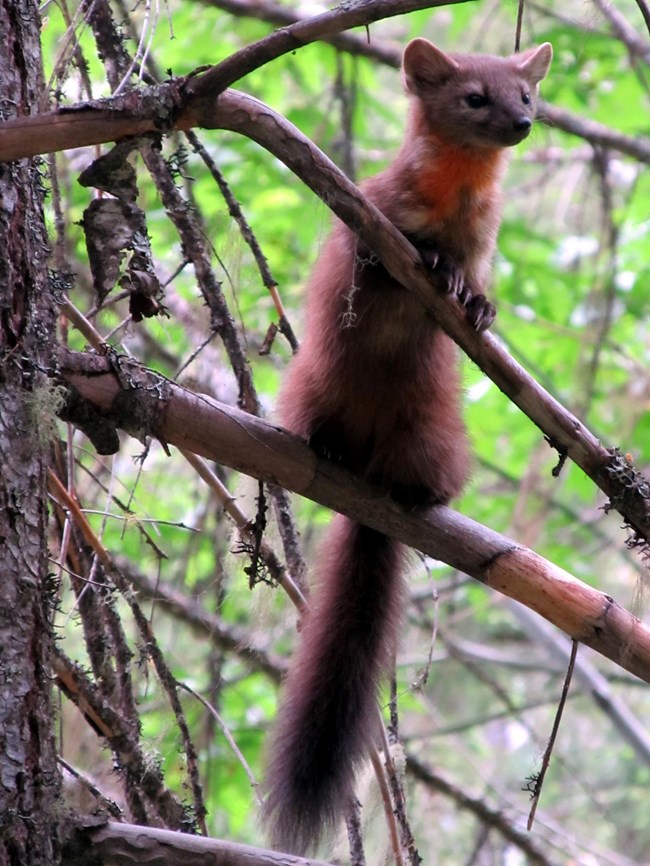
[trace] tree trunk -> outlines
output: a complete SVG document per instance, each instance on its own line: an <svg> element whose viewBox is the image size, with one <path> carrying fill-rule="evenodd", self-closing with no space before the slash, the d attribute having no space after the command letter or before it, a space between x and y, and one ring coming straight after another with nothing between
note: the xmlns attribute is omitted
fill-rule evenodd
<svg viewBox="0 0 650 866"><path fill-rule="evenodd" d="M0 165L0 698L0 864L49 864L57 861L56 805L59 793L59 776L56 762L49 664L53 641L51 623L54 599L48 573L46 534L47 502L46 474L48 441L47 406L52 403L46 373L54 348L56 303L49 286L47 249L43 213L42 170L33 159ZM0 51L0 105L4 118L37 112L37 101L44 93L40 59L38 8L33 0L0 0L0 31L3 47Z"/></svg>

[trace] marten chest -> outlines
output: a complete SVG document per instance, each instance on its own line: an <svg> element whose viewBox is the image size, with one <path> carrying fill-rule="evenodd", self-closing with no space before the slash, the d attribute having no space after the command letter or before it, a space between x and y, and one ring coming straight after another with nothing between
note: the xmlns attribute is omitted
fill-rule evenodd
<svg viewBox="0 0 650 866"><path fill-rule="evenodd" d="M504 157L501 150L490 151L477 155L454 149L444 149L437 153L434 159L424 161L412 175L410 187L409 230L438 242L461 263L492 253L500 217L501 197L500 182Z"/></svg>

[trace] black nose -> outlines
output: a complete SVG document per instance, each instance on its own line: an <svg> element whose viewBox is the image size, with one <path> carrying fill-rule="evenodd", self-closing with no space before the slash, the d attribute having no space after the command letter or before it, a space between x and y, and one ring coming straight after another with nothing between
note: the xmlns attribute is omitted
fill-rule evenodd
<svg viewBox="0 0 650 866"><path fill-rule="evenodd" d="M513 126L515 131L520 132L524 132L530 129L532 122L530 118L526 116L522 116L517 119L513 121Z"/></svg>

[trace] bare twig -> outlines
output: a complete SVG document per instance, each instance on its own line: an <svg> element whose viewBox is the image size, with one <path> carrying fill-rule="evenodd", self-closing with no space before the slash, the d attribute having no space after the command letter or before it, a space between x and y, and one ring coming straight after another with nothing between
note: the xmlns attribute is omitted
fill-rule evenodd
<svg viewBox="0 0 650 866"><path fill-rule="evenodd" d="M101 695L97 687L80 667L72 661L59 649L55 648L52 665L57 684L71 701L77 706L93 729L98 735L106 738L119 761L119 765L138 783L132 787L135 792L141 789L148 801L150 808L165 822L166 826L177 829L188 828L191 822L182 805L175 795L165 787L163 776L155 762L148 759L142 751L134 733ZM142 805L138 810L146 821L147 809Z"/></svg>
<svg viewBox="0 0 650 866"><path fill-rule="evenodd" d="M609 23L614 34L626 47L631 57L639 57L645 64L650 64L650 44L647 39L640 35L618 8L608 0L594 0L595 5L603 16ZM643 14L643 0L638 0L638 4Z"/></svg>
<svg viewBox="0 0 650 866"><path fill-rule="evenodd" d="M203 0L208 5L215 6L237 17L252 18L276 26L286 28L310 16L300 14L295 7L266 0L262 3L257 0ZM321 41L332 45L339 50L355 56L363 56L388 65L399 64L401 52L398 46L376 38L369 39L367 33L359 35L342 31L354 25L346 25L332 35L316 37Z"/></svg>
<svg viewBox="0 0 650 866"><path fill-rule="evenodd" d="M518 0L517 19L516 23L515 36L514 51L519 52L521 48L521 37L525 4L525 0Z"/></svg>
<svg viewBox="0 0 650 866"><path fill-rule="evenodd" d="M650 141L639 136L634 137L625 135L598 122L580 117L562 108L540 99L538 106L538 117L542 122L583 139L594 145L619 152L632 157L642 163L650 165Z"/></svg>
<svg viewBox="0 0 650 866"><path fill-rule="evenodd" d="M637 5L643 17L647 30L650 35L650 8L647 3L643 0L636 0Z"/></svg>
<svg viewBox="0 0 650 866"><path fill-rule="evenodd" d="M567 698L572 677L578 647L578 643L574 640L572 644L572 649L560 699L557 709L549 741L545 750L540 771L535 780L532 803L526 829L530 832L532 828L543 785L544 780L550 761Z"/></svg>
<svg viewBox="0 0 650 866"><path fill-rule="evenodd" d="M255 389L249 364L233 319L229 311L219 282L213 270L207 240L196 215L184 200L176 186L168 166L160 153L149 149L142 155L153 177L166 209L177 230L185 253L192 262L199 287L210 311L212 328L222 340L237 380L239 389L238 404L247 411L257 414L259 410L259 402Z"/></svg>
<svg viewBox="0 0 650 866"><path fill-rule="evenodd" d="M112 817L119 821L122 821L122 812L119 806L112 800L104 795L99 788L95 785L93 781L80 772L59 755L57 758L59 764L75 781L79 785L90 793L96 799L98 807L107 812Z"/></svg>
<svg viewBox="0 0 650 866"><path fill-rule="evenodd" d="M223 175L207 150L193 132L188 131L186 135L192 146L202 159L216 182L227 206L230 214L238 225L242 237L249 247L257 265L260 275L265 286L271 295L279 320L279 329L289 343L293 352L297 351L298 343L287 316L278 291L278 284L271 274L267 260L241 208Z"/></svg>
<svg viewBox="0 0 650 866"><path fill-rule="evenodd" d="M406 808L406 799L401 776L394 759L391 744L398 744L401 755L401 746L399 738L396 695L394 691L395 677L391 681L390 721L389 729L384 725L380 713L381 731L384 759L384 770L391 794L394 807L394 817L400 832L401 847L411 866L420 866L422 859L416 847L415 841L407 815Z"/></svg>
<svg viewBox="0 0 650 866"><path fill-rule="evenodd" d="M574 677L586 694L590 695L596 704L608 718L621 737L634 749L638 761L650 767L650 734L643 720L636 715L628 704L612 688L607 679L588 658L582 654L576 658ZM569 656L565 638L525 607L511 602L507 602L508 607L525 630L537 644L544 647L549 657L566 667Z"/></svg>
<svg viewBox="0 0 650 866"><path fill-rule="evenodd" d="M177 590L159 583L155 583L144 574L136 571L128 564L124 562L122 569L130 582L142 597L150 599L163 608L172 616L183 622L198 633L201 640L211 641L218 648L233 654L251 669L263 672L272 682L279 684L286 671L286 662L263 649L252 645L247 635L244 631L225 624L217 615L206 610L200 603Z"/></svg>
<svg viewBox="0 0 650 866"><path fill-rule="evenodd" d="M262 798L259 792L259 785L249 765L227 726L215 707L200 694L183 681L177 681L178 686L186 691L202 704L208 711L216 722L231 749L248 777L251 786L255 794L258 804L262 804Z"/></svg>
<svg viewBox="0 0 650 866"><path fill-rule="evenodd" d="M231 518L243 536L252 538L253 526L252 522L239 507L234 498L214 473L201 458L182 448L181 453L218 498L221 505ZM271 546L263 539L260 545L260 553L273 579L281 585L289 597L299 610L303 610L305 603L305 598L301 591L288 574Z"/></svg>
<svg viewBox="0 0 650 866"><path fill-rule="evenodd" d="M67 509L88 543L93 549L115 585L129 605L140 634L144 642L144 650L153 663L158 677L172 707L181 736L187 761L187 766L194 802L195 816L204 833L208 834L205 825L206 810L203 799L198 770L196 752L176 689L176 683L167 665L149 622L143 613L128 582L93 531L75 499L69 493L51 469L48 476L50 489L55 498Z"/></svg>
<svg viewBox="0 0 650 866"><path fill-rule="evenodd" d="M354 797L348 809L346 822L350 853L351 862L351 866L366 866L366 862L361 829L361 810L360 803Z"/></svg>
<svg viewBox="0 0 650 866"><path fill-rule="evenodd" d="M377 749L371 749L369 753L370 762L371 762L380 791L381 798L387 825L389 832L392 850L395 858L396 866L405 866L396 818L392 808L392 801L386 771L380 755Z"/></svg>

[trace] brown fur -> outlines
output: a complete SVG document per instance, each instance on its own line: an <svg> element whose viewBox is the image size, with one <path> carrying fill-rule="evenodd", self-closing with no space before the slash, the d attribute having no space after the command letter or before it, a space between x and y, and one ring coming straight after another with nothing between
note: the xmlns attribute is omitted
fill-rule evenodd
<svg viewBox="0 0 650 866"><path fill-rule="evenodd" d="M460 386L455 346L411 294L386 272L341 222L336 224L310 279L305 340L289 371L281 395L281 413L287 427L307 439L317 451L373 482L410 508L446 502L460 493L470 471L468 446L460 409ZM303 625L300 646L282 697L268 768L265 816L275 845L300 854L309 849L346 809L353 789L354 771L374 737L378 685L396 643L401 605L400 546L376 532L338 517L327 540L312 608ZM387 170L363 184L364 193L417 245L437 250L452 267L461 270L472 291L484 292L500 222L501 182L506 163L506 148L527 136L533 116L537 86L550 64L550 45L510 58L446 55L425 40L415 39L405 49L403 68L405 86L413 98L405 142ZM472 107L467 98L473 94L487 103Z"/></svg>

